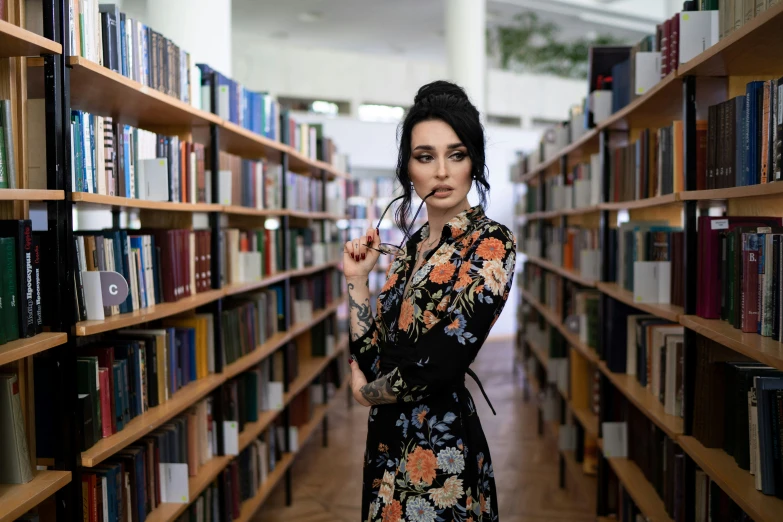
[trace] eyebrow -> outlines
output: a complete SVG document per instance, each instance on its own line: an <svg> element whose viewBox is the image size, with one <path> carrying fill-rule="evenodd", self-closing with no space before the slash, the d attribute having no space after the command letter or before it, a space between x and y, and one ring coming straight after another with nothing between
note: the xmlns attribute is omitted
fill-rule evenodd
<svg viewBox="0 0 783 522"><path fill-rule="evenodd" d="M419 145L413 149L414 151L419 150L423 150L432 151L436 148L430 145ZM447 149L451 150L456 149L462 147L464 147L464 144L460 142L456 142L458 143L454 143L447 146Z"/></svg>

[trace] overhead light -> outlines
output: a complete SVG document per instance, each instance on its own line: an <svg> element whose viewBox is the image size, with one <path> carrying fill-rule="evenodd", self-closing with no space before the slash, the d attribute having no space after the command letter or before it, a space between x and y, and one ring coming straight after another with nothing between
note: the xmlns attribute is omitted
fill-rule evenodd
<svg viewBox="0 0 783 522"><path fill-rule="evenodd" d="M308 11L299 14L298 17L299 20L306 23L311 23L319 21L323 18L323 13L319 11Z"/></svg>
<svg viewBox="0 0 783 522"><path fill-rule="evenodd" d="M592 13L581 13L577 16L581 21L603 25L634 31L642 32L648 34L655 34L656 30L655 26L640 22L636 22L616 17L596 14Z"/></svg>

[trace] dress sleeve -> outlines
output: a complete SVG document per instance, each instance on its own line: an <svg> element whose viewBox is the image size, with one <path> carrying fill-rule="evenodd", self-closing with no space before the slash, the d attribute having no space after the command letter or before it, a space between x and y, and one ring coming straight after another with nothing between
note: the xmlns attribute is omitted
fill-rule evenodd
<svg viewBox="0 0 783 522"><path fill-rule="evenodd" d="M506 227L499 226L478 238L462 259L447 308L438 321L427 330L399 361L390 375L393 390L399 402L416 402L449 386L463 382L465 374L502 310L508 298L514 274L516 245L513 235ZM424 313L425 325L433 309L445 306L441 303L432 303Z"/></svg>
<svg viewBox="0 0 783 522"><path fill-rule="evenodd" d="M359 367L367 378L372 381L371 376L375 378L380 377L379 370L379 356L380 352L379 345L379 317L376 315L369 330L356 340L351 339L349 342L349 349L351 357L359 364Z"/></svg>

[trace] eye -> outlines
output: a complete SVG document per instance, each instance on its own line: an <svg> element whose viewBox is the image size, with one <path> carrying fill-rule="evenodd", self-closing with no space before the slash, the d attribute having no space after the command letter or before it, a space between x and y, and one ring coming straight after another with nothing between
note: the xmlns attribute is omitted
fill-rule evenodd
<svg viewBox="0 0 783 522"><path fill-rule="evenodd" d="M458 161L461 161L466 158L466 154L460 151L458 151L451 155L451 159Z"/></svg>
<svg viewBox="0 0 783 522"><path fill-rule="evenodd" d="M416 159L421 162L429 162L433 159L431 155L427 154L421 154L423 155L419 155Z"/></svg>

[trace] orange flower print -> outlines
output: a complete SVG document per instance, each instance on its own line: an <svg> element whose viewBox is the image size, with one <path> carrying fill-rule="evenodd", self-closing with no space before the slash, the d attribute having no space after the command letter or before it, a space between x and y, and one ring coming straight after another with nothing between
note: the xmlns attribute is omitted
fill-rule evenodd
<svg viewBox="0 0 783 522"><path fill-rule="evenodd" d="M441 301L437 306L437 311L441 311L441 312L446 310L449 304L451 296L448 293Z"/></svg>
<svg viewBox="0 0 783 522"><path fill-rule="evenodd" d="M482 513L486 513L487 511L487 505L486 500L483 494L484 493L480 494L480 509Z"/></svg>
<svg viewBox="0 0 783 522"><path fill-rule="evenodd" d="M389 504L393 500L395 486L394 481L394 476L390 471L385 471L384 474L378 495L378 498L383 500L385 504Z"/></svg>
<svg viewBox="0 0 783 522"><path fill-rule="evenodd" d="M400 522L402 515L402 507L399 501L395 500L385 506L382 511L382 522Z"/></svg>
<svg viewBox="0 0 783 522"><path fill-rule="evenodd" d="M481 241L476 251L479 257L486 260L502 260L505 255L505 248L503 242L496 238L490 237Z"/></svg>
<svg viewBox="0 0 783 522"><path fill-rule="evenodd" d="M412 302L408 299L404 299L402 302L399 321L398 320L398 325L401 330L407 331L413 323L414 307Z"/></svg>
<svg viewBox="0 0 783 522"><path fill-rule="evenodd" d="M467 511L471 511L473 506L473 500L472 496L468 496L466 500L466 509Z"/></svg>
<svg viewBox="0 0 783 522"><path fill-rule="evenodd" d="M378 330L376 329L373 333L371 340L371 344L372 346L376 346L378 343Z"/></svg>
<svg viewBox="0 0 783 522"><path fill-rule="evenodd" d="M485 286L496 296L500 295L504 292L508 277L506 272L502 264L499 260L493 260L484 262L483 267L479 270L479 274L483 277Z"/></svg>
<svg viewBox="0 0 783 522"><path fill-rule="evenodd" d="M445 264L436 265L431 271L429 276L429 280L437 284L444 284L449 282L456 269L455 265L451 263L443 263Z"/></svg>
<svg viewBox="0 0 783 522"><path fill-rule="evenodd" d="M384 453L388 452L388 446L382 443L380 443L378 447L378 451L382 453Z"/></svg>
<svg viewBox="0 0 783 522"><path fill-rule="evenodd" d="M470 220L467 215L458 215L449 222L451 230L452 237L458 237L466 230L470 223Z"/></svg>
<svg viewBox="0 0 783 522"><path fill-rule="evenodd" d="M382 288L381 292L384 293L388 291L392 288L393 288L396 283L398 278L398 274L394 272L387 280Z"/></svg>
<svg viewBox="0 0 783 522"><path fill-rule="evenodd" d="M440 509L453 507L463 495L462 484L462 480L457 478L456 476L450 476L445 482L442 488L435 488L430 490L429 493L430 500Z"/></svg>
<svg viewBox="0 0 783 522"><path fill-rule="evenodd" d="M472 280L469 273L472 266L469 261L464 261L460 267L458 274L458 279L455 285L455 290L460 290L466 287L471 284Z"/></svg>
<svg viewBox="0 0 783 522"><path fill-rule="evenodd" d="M406 469L408 471L411 483L418 484L424 483L430 486L436 477L437 460L433 452L428 449L424 449L418 445L415 450L407 456Z"/></svg>
<svg viewBox="0 0 783 522"><path fill-rule="evenodd" d="M439 322L439 319L430 311L428 310L423 313L423 319L425 330L429 330Z"/></svg>

